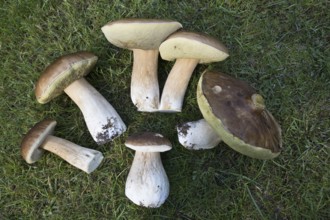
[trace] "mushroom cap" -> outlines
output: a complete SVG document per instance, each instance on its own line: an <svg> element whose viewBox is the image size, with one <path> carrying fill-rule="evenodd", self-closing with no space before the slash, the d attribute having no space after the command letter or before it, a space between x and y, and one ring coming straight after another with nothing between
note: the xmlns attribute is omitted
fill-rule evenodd
<svg viewBox="0 0 330 220"><path fill-rule="evenodd" d="M197 90L197 98L199 107L205 119L219 135L225 143L235 150L243 154L254 158L265 159L271 159L279 155L282 147L281 131L280 127L270 112L266 110L261 95L257 94L255 90L245 82L222 73L214 72L204 72L200 78Z"/></svg>
<svg viewBox="0 0 330 220"><path fill-rule="evenodd" d="M43 149L38 147L44 142L44 141L47 137L47 136L52 134L57 123L57 122L53 120L46 119L34 125L28 132L23 139L21 143L21 154L25 161L30 164L36 162L42 155L44 151Z"/></svg>
<svg viewBox="0 0 330 220"><path fill-rule="evenodd" d="M172 147L172 145L170 141L162 135L157 133L149 132L143 132L141 133L137 133L130 136L129 136L125 142L125 144L127 147L137 151L146 152L162 152L170 150Z"/></svg>
<svg viewBox="0 0 330 220"><path fill-rule="evenodd" d="M43 104L48 102L62 93L64 89L68 86L73 82L79 79L88 74L95 65L98 59L98 57L92 53L84 51L80 51L75 53L64 55L58 58L46 68L44 72L41 75L36 85L35 94L38 102Z"/></svg>
<svg viewBox="0 0 330 220"><path fill-rule="evenodd" d="M214 38L205 34L201 33L193 32L180 31L171 35L160 45L159 49L161 57L165 60L172 61L179 58L191 59L195 59L199 60L199 63L205 63L216 62L221 61L225 59L229 56L227 48L221 42Z"/></svg>
<svg viewBox="0 0 330 220"><path fill-rule="evenodd" d="M116 46L121 48L151 50L158 49L160 44L172 33L181 28L183 26L178 22L170 20L148 19L122 19L105 24L101 29L108 41Z"/></svg>

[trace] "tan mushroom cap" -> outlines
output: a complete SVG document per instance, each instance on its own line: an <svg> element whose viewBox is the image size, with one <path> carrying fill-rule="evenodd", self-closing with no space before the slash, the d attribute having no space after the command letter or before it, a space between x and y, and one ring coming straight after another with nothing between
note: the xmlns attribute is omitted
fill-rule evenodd
<svg viewBox="0 0 330 220"><path fill-rule="evenodd" d="M279 155L282 147L281 131L280 127L270 112L265 107L262 97L250 86L245 82L222 73L214 72L204 72L199 81L197 92L197 98L200 109L204 117L208 122L224 141L228 145L235 150L243 154L254 158L265 159L270 159Z"/></svg>
<svg viewBox="0 0 330 220"><path fill-rule="evenodd" d="M34 125L24 137L21 143L21 154L25 161L30 164L36 162L42 155L44 151L40 146L44 141L47 137L47 136L52 134L57 123L57 122L53 120L46 119Z"/></svg>
<svg viewBox="0 0 330 220"><path fill-rule="evenodd" d="M161 57L165 60L172 61L179 58L191 59L195 59L199 60L199 63L204 63L217 62L221 61L225 59L229 56L228 49L218 40L212 37L202 33L192 32L180 31L171 35L161 44L159 49Z"/></svg>
<svg viewBox="0 0 330 220"><path fill-rule="evenodd" d="M98 59L98 57L92 53L84 51L80 51L75 53L64 55L58 58L46 68L44 72L41 75L37 83L36 82L35 94L38 102L43 104L48 102L62 93L64 89L68 86L73 82L79 79L88 74L95 65Z"/></svg>
<svg viewBox="0 0 330 220"><path fill-rule="evenodd" d="M127 147L137 151L148 152L162 152L170 150L172 147L172 145L170 141L162 135L157 133L149 132L143 132L141 133L137 133L130 136L129 136L125 142L125 144Z"/></svg>
<svg viewBox="0 0 330 220"><path fill-rule="evenodd" d="M134 49L151 50L158 49L160 44L172 33L181 28L183 26L178 22L170 20L148 19L122 19L105 24L101 29L105 36L108 41L116 46L121 48Z"/></svg>

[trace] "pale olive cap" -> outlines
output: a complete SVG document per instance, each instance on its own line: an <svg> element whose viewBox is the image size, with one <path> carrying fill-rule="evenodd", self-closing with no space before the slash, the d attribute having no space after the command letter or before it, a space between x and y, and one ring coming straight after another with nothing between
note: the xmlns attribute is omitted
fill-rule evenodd
<svg viewBox="0 0 330 220"><path fill-rule="evenodd" d="M137 133L130 136L129 136L125 142L125 144L127 147L137 151L146 152L162 152L170 150L172 147L172 145L170 141L162 135L157 133L149 132L143 132L141 133Z"/></svg>
<svg viewBox="0 0 330 220"><path fill-rule="evenodd" d="M263 99L261 95L257 94L256 90L243 81L222 73L208 71L210 72L204 72L200 78L197 91L197 98L199 107L205 119L219 135L225 143L235 150L250 157L262 159L271 159L279 155L282 148L281 128L272 115L265 107Z"/></svg>
<svg viewBox="0 0 330 220"><path fill-rule="evenodd" d="M202 33L194 32L180 31L171 35L160 45L159 49L162 59L170 61L181 58L184 59L195 59L199 60L199 63L204 63L217 62L221 61L225 59L229 56L228 50L225 45L215 38Z"/></svg>
<svg viewBox="0 0 330 220"><path fill-rule="evenodd" d="M101 29L105 36L108 41L118 47L123 48L130 49L134 49L151 50L158 49L160 44L171 34L182 27L182 26L179 22L170 20L150 19L122 19L120 20L112 21L103 26Z"/></svg>
<svg viewBox="0 0 330 220"><path fill-rule="evenodd" d="M62 93L65 88L75 81L83 77L88 74L95 65L98 59L98 57L92 53L84 51L64 55L58 58L46 68L44 72L41 75L37 83L36 82L35 94L38 102L43 104L48 102Z"/></svg>
<svg viewBox="0 0 330 220"><path fill-rule="evenodd" d="M25 161L30 164L36 162L42 155L44 151L42 148L39 148L47 137L47 136L52 134L57 123L57 122L53 120L46 119L40 122L39 122L32 127L24 137L21 143L21 154Z"/></svg>

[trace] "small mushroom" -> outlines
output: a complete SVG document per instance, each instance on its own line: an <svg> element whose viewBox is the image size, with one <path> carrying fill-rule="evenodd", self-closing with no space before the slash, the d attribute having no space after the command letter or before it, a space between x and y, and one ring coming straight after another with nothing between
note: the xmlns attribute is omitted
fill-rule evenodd
<svg viewBox="0 0 330 220"><path fill-rule="evenodd" d="M169 181L161 161L160 152L169 151L172 147L170 141L162 135L160 134L149 132L143 132L128 137L125 143L126 146L136 151L133 162L126 181L125 193L128 198L134 203L141 206L152 208L160 207L166 200L169 194Z"/></svg>
<svg viewBox="0 0 330 220"><path fill-rule="evenodd" d="M178 139L181 145L182 145L186 148L192 150L199 150L210 149L215 147L221 142L221 138L219 136L213 129L205 120L206 119L201 119L199 120L190 122L186 122L181 124L177 126Z"/></svg>
<svg viewBox="0 0 330 220"><path fill-rule="evenodd" d="M209 71L205 71L200 78L197 89L197 99L199 107L205 119L226 144L238 152L253 158L264 159L271 159L277 157L280 153L282 146L281 129L271 113L267 110L261 95L257 94L256 90L243 81L222 73Z"/></svg>
<svg viewBox="0 0 330 220"><path fill-rule="evenodd" d="M228 57L228 50L223 44L213 37L200 33L180 31L171 35L160 45L159 49L162 59L172 61L176 59L175 63L167 78L162 94L160 104L159 111L166 112L181 112L184 96L191 76L198 63L206 63L222 61Z"/></svg>
<svg viewBox="0 0 330 220"><path fill-rule="evenodd" d="M99 144L105 144L126 131L126 126L114 108L98 91L87 82L84 76L88 74L95 65L97 61L98 57L92 53L83 51L62 56L57 59L47 67L40 77L36 85L35 94L38 102L43 104L48 102L59 95L64 91L79 107L83 115L88 128L94 140Z"/></svg>
<svg viewBox="0 0 330 220"><path fill-rule="evenodd" d="M103 159L103 156L101 152L91 149L83 147L61 138L52 135L55 127L57 123L53 120L45 119L37 124L29 130L30 131L26 134L21 143L21 154L25 161L30 164L34 163L40 159L44 152L46 150L53 153L57 155L72 165L84 171L89 174L95 170L100 164Z"/></svg>
<svg viewBox="0 0 330 220"><path fill-rule="evenodd" d="M138 111L153 112L158 110L159 100L159 89L157 69L158 65L159 46L169 35L182 27L182 25L176 21L152 19L123 19L111 22L110 22L102 27L102 31L109 42L118 47L133 50L133 66L131 82L131 97L133 104L137 107Z"/></svg>

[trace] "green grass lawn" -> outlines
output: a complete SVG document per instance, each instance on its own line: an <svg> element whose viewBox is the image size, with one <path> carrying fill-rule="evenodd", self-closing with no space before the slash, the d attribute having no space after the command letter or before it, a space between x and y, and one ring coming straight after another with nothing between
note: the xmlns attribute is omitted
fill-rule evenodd
<svg viewBox="0 0 330 220"><path fill-rule="evenodd" d="M330 175L329 171L330 123L330 1L253 1L139 1L104 1L44 1L0 0L0 157L0 219L206 219L330 219ZM105 38L100 28L109 21L130 17L147 18L164 18L180 21L186 30L204 32L221 40L229 49L230 57L222 62L205 65L198 65L188 87L182 113L173 114L137 112L130 99L130 78L132 66L132 52L112 46ZM196 87L200 74L206 69L216 70L235 76L249 83L264 96L268 110L272 113L281 125L284 149L279 157L265 161L252 159L237 153L222 143L214 149L205 151L189 151L179 144L175 127L178 123L196 120L202 117L196 101ZM79 108L65 94L44 105L37 103L34 93L34 86L44 68L59 56L80 50L87 50L95 53L100 58L95 68L86 78L116 109L128 127L125 134L111 143L99 146L91 139ZM125 147L124 142L129 135L141 131L159 132L171 140L174 149L161 155L171 185L170 194L164 205L157 209L149 209L137 206L126 198L124 192L126 179L134 155L133 151ZM58 120L55 135L81 145L101 151L105 157L99 168L89 175L75 168L56 156L48 153L37 163L29 165L20 157L20 142L25 133L37 122L45 118ZM174 62L159 61L159 80L161 89Z"/></svg>

